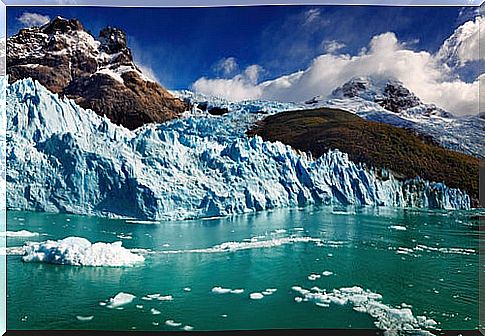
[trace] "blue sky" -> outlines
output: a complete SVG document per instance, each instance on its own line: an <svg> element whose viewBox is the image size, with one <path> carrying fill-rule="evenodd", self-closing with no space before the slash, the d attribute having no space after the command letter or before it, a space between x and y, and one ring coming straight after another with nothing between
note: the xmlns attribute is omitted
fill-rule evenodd
<svg viewBox="0 0 485 336"><path fill-rule="evenodd" d="M186 88L199 78L205 76L210 77L225 76L217 68L217 62L228 57L235 57L240 69L252 64L258 64L265 70L261 72L261 79L273 78L306 68L317 55L322 54L328 41L336 41L345 46L339 51L353 55L367 45L373 36L390 31L394 32L400 41L405 43L412 49L435 52L460 23L459 7L406 7L342 6L262 6L256 7L202 8L104 8L82 7L9 7L7 14L8 35L14 34L22 25L17 18L24 12L38 13L52 18L57 15L80 19L88 30L96 35L102 27L109 25L120 27L126 31L136 60L154 71L158 79L166 86L173 89ZM319 17L308 25L302 24L313 10L318 10Z"/></svg>

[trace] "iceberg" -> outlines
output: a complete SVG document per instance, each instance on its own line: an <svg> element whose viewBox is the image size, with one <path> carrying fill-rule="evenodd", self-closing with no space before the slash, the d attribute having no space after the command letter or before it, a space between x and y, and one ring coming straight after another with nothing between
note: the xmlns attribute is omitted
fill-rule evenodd
<svg viewBox="0 0 485 336"><path fill-rule="evenodd" d="M199 110L188 111L183 118L160 124L149 124L132 131L117 125L89 110L84 110L71 101L52 93L36 81L24 79L7 86L7 209L68 213L153 220L189 219L230 215L277 208L324 204L384 206L450 209L469 209L471 199L465 192L418 178L401 182L391 174L382 180L377 173L351 161L347 155L337 150L331 151L317 159L281 143L264 142L260 137L247 138L246 131L258 120L269 114L296 108L296 105L261 101L248 101L236 103L225 103L230 112L220 116L214 116Z"/></svg>
<svg viewBox="0 0 485 336"><path fill-rule="evenodd" d="M45 242L29 242L24 245L22 261L27 262L34 262L78 266L107 266L114 267L133 266L144 262L144 257L134 253L123 247L121 242L107 243L100 242L92 244L89 240L79 237L69 237L62 240L56 241L49 240Z"/></svg>

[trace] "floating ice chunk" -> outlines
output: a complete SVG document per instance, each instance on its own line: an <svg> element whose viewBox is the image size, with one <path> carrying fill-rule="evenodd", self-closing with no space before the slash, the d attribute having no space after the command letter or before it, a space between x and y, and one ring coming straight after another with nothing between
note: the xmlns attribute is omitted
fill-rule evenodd
<svg viewBox="0 0 485 336"><path fill-rule="evenodd" d="M195 328L194 327L189 325L185 325L182 329L185 331L191 331Z"/></svg>
<svg viewBox="0 0 485 336"><path fill-rule="evenodd" d="M121 292L109 299L109 304L106 306L109 308L117 308L125 305L131 303L136 296L132 294L128 293Z"/></svg>
<svg viewBox="0 0 485 336"><path fill-rule="evenodd" d="M251 294L249 295L250 299L255 300L260 300L265 296L261 293L257 292L253 293L249 293Z"/></svg>
<svg viewBox="0 0 485 336"><path fill-rule="evenodd" d="M32 232L25 230L21 230L19 231L12 231L0 232L0 236L4 236L13 238L18 237L18 238L23 237L32 237L39 236L40 234L36 232Z"/></svg>
<svg viewBox="0 0 485 336"><path fill-rule="evenodd" d="M107 266L116 267L133 266L136 264L143 263L144 259L142 255L136 254L123 247L121 242L107 243L100 242L92 244L88 239L77 237L69 237L62 240L56 241L49 240L41 243L33 242L27 243L24 247L24 255L21 259L25 262L37 262L66 265L81 266Z"/></svg>
<svg viewBox="0 0 485 336"><path fill-rule="evenodd" d="M153 323L152 321L152 325L157 326L159 325L159 322L154 321Z"/></svg>
<svg viewBox="0 0 485 336"><path fill-rule="evenodd" d="M235 294L240 294L244 293L244 289L232 289L230 292L230 293Z"/></svg>
<svg viewBox="0 0 485 336"><path fill-rule="evenodd" d="M313 273L308 276L308 280L313 281L314 281L320 278L322 276L319 274L315 274Z"/></svg>
<svg viewBox="0 0 485 336"><path fill-rule="evenodd" d="M404 226L395 225L391 226L388 228L392 229L400 231L405 231L408 229Z"/></svg>
<svg viewBox="0 0 485 336"><path fill-rule="evenodd" d="M145 307L142 305L136 305L136 308L138 309L142 309Z"/></svg>
<svg viewBox="0 0 485 336"><path fill-rule="evenodd" d="M174 327L178 327L182 325L182 323L178 322L173 321L175 320L168 319L170 320L166 320L165 323L168 326Z"/></svg>
<svg viewBox="0 0 485 336"><path fill-rule="evenodd" d="M329 304L318 302L315 303L315 304L320 307L326 308L330 306Z"/></svg>
<svg viewBox="0 0 485 336"><path fill-rule="evenodd" d="M277 290L277 288L267 288L266 291L268 292L275 293Z"/></svg>
<svg viewBox="0 0 485 336"><path fill-rule="evenodd" d="M277 229L273 232L276 234L280 234L285 233L288 231L285 229Z"/></svg>
<svg viewBox="0 0 485 336"><path fill-rule="evenodd" d="M76 316L76 319L80 321L90 321L94 319L94 316L78 316L80 315Z"/></svg>
<svg viewBox="0 0 485 336"><path fill-rule="evenodd" d="M303 298L299 297L295 297L294 300L295 302L300 303L303 301Z"/></svg>
<svg viewBox="0 0 485 336"><path fill-rule="evenodd" d="M173 296L171 295L166 295L164 296L159 296L157 299L157 300L162 301L171 301L173 300Z"/></svg>
<svg viewBox="0 0 485 336"><path fill-rule="evenodd" d="M157 293L155 294L147 294L146 297L150 298L155 299L161 296L161 294Z"/></svg>
<svg viewBox="0 0 485 336"><path fill-rule="evenodd" d="M146 296L145 296L140 299L147 301L151 301L154 299Z"/></svg>
<svg viewBox="0 0 485 336"><path fill-rule="evenodd" d="M192 289L189 287L185 287L183 290L186 292L191 292Z"/></svg>
<svg viewBox="0 0 485 336"><path fill-rule="evenodd" d="M226 294L231 292L231 289L227 288L219 287L221 286L217 286L211 289L212 293L219 294Z"/></svg>
<svg viewBox="0 0 485 336"><path fill-rule="evenodd" d="M323 271L322 274L324 276L329 276L333 275L333 272L329 271Z"/></svg>
<svg viewBox="0 0 485 336"><path fill-rule="evenodd" d="M154 308L151 308L150 311L151 314L154 315L160 315L161 313L160 311Z"/></svg>
<svg viewBox="0 0 485 336"><path fill-rule="evenodd" d="M105 302L99 302L99 305L101 306L105 306L108 304Z"/></svg>

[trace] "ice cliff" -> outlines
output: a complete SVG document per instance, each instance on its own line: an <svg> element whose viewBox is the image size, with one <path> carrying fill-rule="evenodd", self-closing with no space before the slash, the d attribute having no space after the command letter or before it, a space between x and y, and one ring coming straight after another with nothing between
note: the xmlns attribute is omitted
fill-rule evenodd
<svg viewBox="0 0 485 336"><path fill-rule="evenodd" d="M350 161L347 155L338 151L331 151L317 160L280 143L263 142L259 137L249 138L244 134L248 126L266 114L294 108L293 105L255 101L228 104L230 112L220 116L213 116L196 109L187 112L184 118L160 124L149 124L133 131L115 125L91 111L82 109L71 101L53 94L37 82L25 78L7 86L7 208L13 209L127 217L155 220L182 219L228 215L281 207L321 204L370 205L456 209L469 209L470 197L462 191L448 188L442 184L415 179L403 182L397 180L390 174L385 178L377 178L378 174Z"/></svg>

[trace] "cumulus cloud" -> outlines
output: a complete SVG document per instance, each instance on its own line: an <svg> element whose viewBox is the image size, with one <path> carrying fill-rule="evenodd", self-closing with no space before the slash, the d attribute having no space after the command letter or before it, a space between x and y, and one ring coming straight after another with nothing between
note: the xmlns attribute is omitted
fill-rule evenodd
<svg viewBox="0 0 485 336"><path fill-rule="evenodd" d="M239 70L239 67L237 62L235 58L233 57L228 57L222 59L214 65L214 69L217 73L221 73L225 76L228 76L233 74Z"/></svg>
<svg viewBox="0 0 485 336"><path fill-rule="evenodd" d="M322 42L322 47L325 52L325 53L329 53L331 54L336 52L339 51L345 47L345 44L342 43L335 40L326 40Z"/></svg>
<svg viewBox="0 0 485 336"><path fill-rule="evenodd" d="M255 80L249 80L247 73L248 69L232 78L222 79L202 78L195 82L193 87L196 91L211 95L222 96L232 100L251 99L262 99L301 102L317 95L329 96L334 89L356 76L369 76L379 78L394 78L402 81L404 85L414 92L426 103L433 103L457 115L472 114L478 113L478 105L479 83L478 79L470 83L464 82L455 74L451 68L444 64L439 56L425 51L416 51L409 48L407 44L399 41L394 33L388 32L373 37L367 46L357 55L326 53L315 58L307 69L262 82Z"/></svg>
<svg viewBox="0 0 485 336"><path fill-rule="evenodd" d="M438 55L445 63L458 66L463 66L472 61L476 61L485 59L485 55L480 55L480 45L479 41L481 36L485 36L485 18L482 16L478 16L473 20L468 21L456 29L454 33L444 42L438 53Z"/></svg>
<svg viewBox="0 0 485 336"><path fill-rule="evenodd" d="M39 26L40 26L50 21L50 20L49 16L44 15L36 13L29 12L25 12L16 19L26 27Z"/></svg>
<svg viewBox="0 0 485 336"><path fill-rule="evenodd" d="M217 79L210 79L203 77L197 80L193 85L193 89L197 92L214 96L228 98L235 100L256 99L262 95L262 88L257 83L260 75L263 70L259 65L250 65L243 72L229 79L215 78Z"/></svg>

